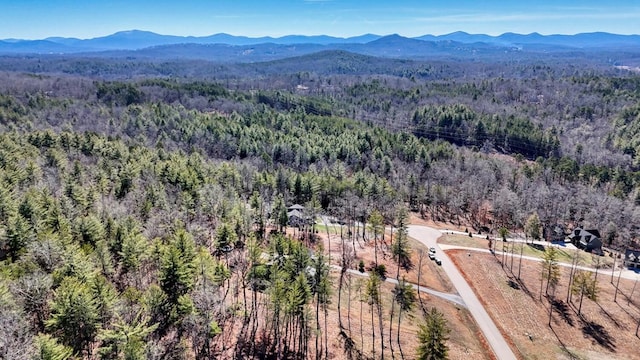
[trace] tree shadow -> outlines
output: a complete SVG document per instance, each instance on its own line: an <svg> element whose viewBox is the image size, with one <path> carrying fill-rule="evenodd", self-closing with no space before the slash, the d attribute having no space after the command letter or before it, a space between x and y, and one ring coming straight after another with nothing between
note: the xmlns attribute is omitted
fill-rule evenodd
<svg viewBox="0 0 640 360"><path fill-rule="evenodd" d="M613 322L615 326L619 329L627 330L628 328L626 325L622 324L611 314L602 307L600 303L596 302L596 303L600 308L600 312L602 313Z"/></svg>
<svg viewBox="0 0 640 360"><path fill-rule="evenodd" d="M540 244L531 243L527 243L528 246L534 249L539 251L544 252L545 250L544 246Z"/></svg>
<svg viewBox="0 0 640 360"><path fill-rule="evenodd" d="M526 285L522 280L517 278L515 274L511 273L511 271L507 271L506 266L503 270L507 276L507 285L513 289L516 290L521 290L532 299L535 300L535 298L534 294L530 291Z"/></svg>
<svg viewBox="0 0 640 360"><path fill-rule="evenodd" d="M570 359L575 359L577 360L581 358L575 354L568 349L564 343L559 337L554 328L550 326L551 331L552 331L555 336L557 340L560 344L562 350L567 354Z"/></svg>
<svg viewBox="0 0 640 360"><path fill-rule="evenodd" d="M620 309L621 309L628 315L630 319L635 319L635 315L632 314L618 302L616 302L616 303Z"/></svg>
<svg viewBox="0 0 640 360"><path fill-rule="evenodd" d="M520 288L533 300L535 300L535 296L534 295L528 288L524 282L520 279L517 280Z"/></svg>
<svg viewBox="0 0 640 360"><path fill-rule="evenodd" d="M519 283L510 278L510 279L507 280L507 284L512 288L516 290L520 290L520 286Z"/></svg>
<svg viewBox="0 0 640 360"><path fill-rule="evenodd" d="M618 290L619 296L623 296L624 298L628 303L629 304L633 304L636 308L640 308L633 298L630 298L630 295L629 295L625 293L621 290ZM615 302L618 303L618 301Z"/></svg>
<svg viewBox="0 0 640 360"><path fill-rule="evenodd" d="M349 335L342 328L339 333L339 336L342 341L344 354L348 360L365 360L366 358L362 352L358 349L355 343Z"/></svg>
<svg viewBox="0 0 640 360"><path fill-rule="evenodd" d="M415 266L409 257L405 257L400 259L400 267L404 270L408 272L414 269L415 267Z"/></svg>
<svg viewBox="0 0 640 360"><path fill-rule="evenodd" d="M556 299L555 298L551 300L551 305L553 306L554 310L560 317L563 321L572 327L576 326L575 325L574 321L571 315L571 311L568 305L562 300Z"/></svg>
<svg viewBox="0 0 640 360"><path fill-rule="evenodd" d="M582 318L583 325L582 330L583 334L591 338L595 341L601 346L614 353L616 350L615 340L603 326L599 324L592 321L588 321Z"/></svg>

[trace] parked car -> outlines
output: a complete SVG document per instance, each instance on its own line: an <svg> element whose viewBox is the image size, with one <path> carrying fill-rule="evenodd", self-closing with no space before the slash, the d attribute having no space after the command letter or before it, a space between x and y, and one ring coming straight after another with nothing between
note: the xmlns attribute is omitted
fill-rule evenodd
<svg viewBox="0 0 640 360"><path fill-rule="evenodd" d="M442 265L442 263L441 259L437 258L434 259L434 260L437 265Z"/></svg>
<svg viewBox="0 0 640 360"><path fill-rule="evenodd" d="M434 260L436 259L435 254L436 253L429 253L429 256L430 260Z"/></svg>
<svg viewBox="0 0 640 360"><path fill-rule="evenodd" d="M433 247L432 246L429 250L429 253L433 253L434 255L436 253L436 249Z"/></svg>

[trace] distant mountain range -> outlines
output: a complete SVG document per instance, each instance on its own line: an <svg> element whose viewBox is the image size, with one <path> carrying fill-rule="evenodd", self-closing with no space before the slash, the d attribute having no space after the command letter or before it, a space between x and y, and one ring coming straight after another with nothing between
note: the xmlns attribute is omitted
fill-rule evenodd
<svg viewBox="0 0 640 360"><path fill-rule="evenodd" d="M276 38L268 37L252 38L221 33L202 37L162 35L146 31L132 30L120 32L107 36L88 39L53 37L40 40L28 40L12 39L0 40L0 54L80 54L87 56L154 58L182 58L248 62L274 60L292 56L300 56L318 51L333 50L347 51L367 55L397 58L425 58L433 56L481 56L485 54L525 51L530 52L558 52L606 50L640 53L640 35L620 35L600 32L571 35L552 35L507 33L497 36L459 32L439 36L429 35L411 38L394 35L383 36L370 34L346 38L333 37L324 35L312 36L291 35Z"/></svg>

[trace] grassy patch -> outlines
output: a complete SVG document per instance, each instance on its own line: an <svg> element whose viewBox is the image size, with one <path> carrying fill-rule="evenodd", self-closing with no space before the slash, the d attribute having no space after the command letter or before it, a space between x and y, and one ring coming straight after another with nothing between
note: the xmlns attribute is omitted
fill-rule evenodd
<svg viewBox="0 0 640 360"><path fill-rule="evenodd" d="M488 242L486 239L456 234L445 234L439 239L439 243L444 244L465 247L483 249L488 249ZM504 250L510 254L512 245L514 255L520 255L521 249L523 255L537 258L542 258L544 251L544 246L536 244L527 244L519 242L506 242L504 245ZM604 256L601 257L587 253L583 251L578 251L580 266L586 266L595 267L597 261L600 260L600 268L610 268L613 262L612 258ZM561 247L557 248L559 253L558 262L568 263L572 263L572 258L575 254L575 250ZM500 252L503 251L503 242L498 240L495 245L495 250Z"/></svg>

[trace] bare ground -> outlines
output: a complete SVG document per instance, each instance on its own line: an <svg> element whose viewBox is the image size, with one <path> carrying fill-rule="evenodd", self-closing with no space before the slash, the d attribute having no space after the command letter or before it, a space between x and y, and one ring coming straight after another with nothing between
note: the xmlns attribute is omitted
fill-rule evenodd
<svg viewBox="0 0 640 360"><path fill-rule="evenodd" d="M640 313L639 303L630 299L633 290L635 297L640 289L632 290L636 281L620 279L619 291L614 302L616 277L611 284L611 272L600 272L597 278L599 291L597 303L584 297L580 316L578 315L579 295L573 295L572 303L567 303L567 287L569 276L569 269L561 268L561 279L555 293L555 298L544 294L540 284L541 265L537 262L523 260L519 280L518 275L519 258L515 258L512 265L508 260L503 268L500 257L477 252L468 257L467 251L449 250L448 254L465 276L500 329L523 359L640 359L637 347L640 341L636 334ZM554 305L551 326L548 325L550 302Z"/></svg>
<svg viewBox="0 0 640 360"><path fill-rule="evenodd" d="M444 314L451 332L448 343L450 359L494 359L492 354L481 333L470 314L467 310L439 298L423 293L420 298L425 309L435 307ZM365 356L373 356L372 343L371 310L366 302L362 302L359 289L367 279L354 275L349 275L345 282L342 297L342 320L345 332L351 338L358 349L362 350ZM413 283L418 283L418 275L420 271L420 285L429 287L442 292L455 292L454 288L440 267L426 257L428 249L418 242L411 239L413 267L407 271L401 269L400 276ZM403 314L400 339L405 359L414 359L417 342L418 325L422 320L421 304L417 303L411 314ZM337 311L337 286L339 274L336 270L334 276L335 292L329 310L329 318L328 322L330 343L330 357L337 359L347 358L343 350L344 342L340 340ZM325 250L330 250L332 263L340 266L341 252L341 240L339 228L330 228L328 238L325 230L318 232ZM391 358L391 351L389 342L389 324L393 285L385 282L382 293L383 301L384 335L386 345L384 358ZM367 268L373 263L375 255L373 241L360 241L355 243L355 257L350 267L356 269L361 259ZM387 231L384 244L379 244L378 262L386 266L388 277L396 278L397 267L390 257L384 254L390 254L388 247L391 242L390 235ZM400 355L397 343L397 317L394 316L393 332L392 337L395 357L399 359ZM376 357L380 356L380 339L377 317L374 317L376 336ZM351 248L352 241L347 241ZM362 331L359 329L362 320ZM361 305L363 316L360 315Z"/></svg>

